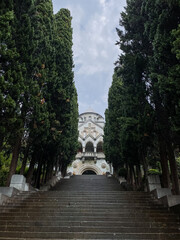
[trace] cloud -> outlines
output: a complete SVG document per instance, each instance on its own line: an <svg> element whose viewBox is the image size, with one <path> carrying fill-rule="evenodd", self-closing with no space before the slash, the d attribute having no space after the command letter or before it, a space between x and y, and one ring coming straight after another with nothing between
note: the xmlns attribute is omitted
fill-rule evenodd
<svg viewBox="0 0 180 240"><path fill-rule="evenodd" d="M84 26L83 30L78 26L77 21L74 25L74 31L76 32L76 36L74 36L75 43L74 48L75 61L77 65L80 65L77 72L78 75L92 75L99 72L103 72L106 73L113 70L113 64L116 60L118 55L118 49L115 45L116 40L117 36L115 29L118 25L120 12L124 8L120 5L118 0L111 0L107 1L103 0L99 0L100 5L96 12L92 12L89 16L88 21L84 22Z"/></svg>
<svg viewBox="0 0 180 240"><path fill-rule="evenodd" d="M73 30L73 46L75 69L74 68L75 76L75 81L78 92L79 105L80 113L91 107L96 111L103 115L104 111L107 106L108 91L111 84L113 71L114 67L114 63L117 59L120 53L118 48L115 44L118 38L115 28L118 27L120 12L122 12L127 0L90 0L92 1L84 0L53 0L55 10L61 6L69 9L73 18L72 22Z"/></svg>
<svg viewBox="0 0 180 240"><path fill-rule="evenodd" d="M101 5L105 5L106 0L99 0L99 1Z"/></svg>

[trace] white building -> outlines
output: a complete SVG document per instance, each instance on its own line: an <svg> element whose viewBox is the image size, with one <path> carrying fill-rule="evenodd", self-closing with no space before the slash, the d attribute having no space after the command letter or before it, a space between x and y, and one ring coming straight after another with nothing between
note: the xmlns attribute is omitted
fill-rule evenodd
<svg viewBox="0 0 180 240"><path fill-rule="evenodd" d="M91 174L103 175L107 172L113 173L110 164L106 163L105 156L103 152L103 144L104 124L104 119L100 114L96 113L91 109L90 109L86 111L86 112L79 115L79 121L78 125L79 135L78 142L79 140L79 147L78 152L76 156L76 158L72 163L72 165L68 168L68 172L70 172L74 175Z"/></svg>

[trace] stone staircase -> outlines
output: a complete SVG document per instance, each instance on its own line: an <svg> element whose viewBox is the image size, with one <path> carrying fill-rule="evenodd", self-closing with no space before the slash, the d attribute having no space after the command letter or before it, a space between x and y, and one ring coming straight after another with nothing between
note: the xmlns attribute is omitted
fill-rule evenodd
<svg viewBox="0 0 180 240"><path fill-rule="evenodd" d="M69 179L63 179L50 191L46 192L26 193L22 193L11 200L12 201L0 208L0 239L8 240L14 240L21 239L26 240L51 239L55 240L62 239L120 239L127 240L144 239L167 240L180 239L180 227L178 215L171 213L165 208L153 201L148 193L138 192L123 191L117 181L113 178L107 178L106 176L88 175L74 176Z"/></svg>

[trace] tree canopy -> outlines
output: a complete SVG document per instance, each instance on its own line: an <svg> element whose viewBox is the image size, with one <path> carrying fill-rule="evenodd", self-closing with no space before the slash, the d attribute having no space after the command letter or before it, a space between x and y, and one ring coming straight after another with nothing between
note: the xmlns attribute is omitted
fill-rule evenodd
<svg viewBox="0 0 180 240"><path fill-rule="evenodd" d="M67 166L74 157L77 149L78 129L78 113L77 94L74 82L73 65L71 14L68 9L61 9L57 14L53 14L53 10L52 1L34 0L21 1L17 0L2 1L0 4L0 92L0 119L1 123L0 130L0 146L1 156L8 156L12 158L10 166L9 175L7 179L8 186L12 175L16 170L19 161L21 164L21 174L26 174L28 181L39 187L41 182L45 182L52 177L53 172L59 170L65 174ZM27 172L25 166L29 166Z"/></svg>
<svg viewBox="0 0 180 240"><path fill-rule="evenodd" d="M120 27L117 31L119 38L117 44L120 48L122 52L117 61L114 73L112 85L109 91L108 106L106 113L105 142L105 150L108 160L111 160L116 169L125 166L128 170L129 181L139 184L140 174L140 165L144 165L145 178L147 175L147 167L154 158L157 163L160 159L164 187L170 187L170 178L173 185L173 192L179 194L178 177L174 151L179 145L179 83L180 70L179 65L179 14L180 6L179 1L165 1L159 0L155 1L145 0L128 0L126 10L121 14ZM113 141L116 141L116 146L112 145Z"/></svg>

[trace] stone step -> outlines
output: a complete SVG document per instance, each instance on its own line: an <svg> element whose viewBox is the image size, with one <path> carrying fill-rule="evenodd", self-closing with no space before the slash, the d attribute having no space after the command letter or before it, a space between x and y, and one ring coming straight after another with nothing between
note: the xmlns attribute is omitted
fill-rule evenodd
<svg viewBox="0 0 180 240"><path fill-rule="evenodd" d="M129 202L128 201L132 202L137 201L151 201L152 203L152 199L149 197L135 197L131 196L127 197L123 197L116 195L118 196L113 196L109 197L104 195L105 196L101 196L97 194L95 195L97 196L85 196L87 197L82 196L82 198L79 197L80 195L78 197L76 196L66 196L62 197L57 195L53 196L37 196L33 198L29 198L31 197L25 199L20 197L18 198L14 198L12 202L18 200L16 201L22 200L27 201L27 202L32 200L33 201L52 201L57 199L58 200L67 200L74 201L78 200L82 201L91 200L97 200L102 201L104 199L106 201L125 201Z"/></svg>
<svg viewBox="0 0 180 240"><path fill-rule="evenodd" d="M167 210L164 208L158 208L157 206L151 207L152 206L138 207L134 206L128 207L129 206L124 206L119 209L116 208L112 206L113 207L101 207L91 206L85 207L87 206L69 205L65 205L67 206L56 206L56 208L44 206L23 206L25 207L17 206L13 207L11 206L7 206L1 209L0 210L1 213L9 213L32 212L42 212L42 213L47 211L48 212L63 212L61 211L69 212L73 211L74 212L89 212L87 211L94 212L115 212L122 213L137 212L142 213L147 212L167 213Z"/></svg>
<svg viewBox="0 0 180 240"><path fill-rule="evenodd" d="M55 198L59 200L68 199L76 200L74 199L90 200L94 199L98 200L125 200L129 201L138 200L150 200L151 198L151 196L149 195L145 196L141 195L122 195L116 194L118 195L113 194L111 195L105 194L101 195L97 193L95 195L95 193L83 195L80 193L76 195L71 192L71 194L63 194L61 195L57 193L58 194L51 194L51 193L46 195L44 194L35 194L25 198L24 196L17 196L13 198L13 200L17 200L22 199L26 201L27 199L27 201L35 199L44 199L45 201L51 199L55 199Z"/></svg>
<svg viewBox="0 0 180 240"><path fill-rule="evenodd" d="M96 207L104 206L106 207L114 205L114 207L118 207L116 208L123 207L134 207L132 206L139 207L151 207L167 208L161 204L157 204L156 201L150 202L152 201L139 201L141 202L136 201L132 202L122 201L105 201L101 200L104 202L94 200L90 201L83 201L67 199L66 201L51 200L47 201L22 201L24 200L20 201L9 202L5 205L8 206L20 206L24 207L31 206L31 207L38 206L53 206L57 207L71 205L76 206L74 205L83 206L98 206ZM3 206L0 206L0 210L2 207Z"/></svg>
<svg viewBox="0 0 180 240"><path fill-rule="evenodd" d="M140 218L144 216L145 217L157 218L158 217L170 217L170 216L174 217L174 215L170 213L160 212L150 212L152 211L142 213L136 212L123 213L119 212L113 212L110 214L110 212L100 212L86 211L80 212L78 215L78 211L74 212L68 212L62 211L58 212L58 211L54 213L46 212L20 212L18 213L18 217L22 216L23 217L27 216L25 217L41 216L44 218L50 216L50 217L63 216L75 216L79 215L89 217L87 216L92 216L92 213L94 217L104 217L108 218L111 214L112 217L116 217L123 218L127 216L130 217L135 217ZM8 212L6 213L1 213L0 219L2 219L2 217L7 217L9 216L10 218L17 217L17 213L14 213Z"/></svg>
<svg viewBox="0 0 180 240"><path fill-rule="evenodd" d="M23 200L23 201L28 203L29 202L43 202L54 201L58 202L69 201L78 201L82 202L86 201L90 202L91 201L102 202L100 201L109 202L120 202L125 203L126 201L128 205L128 203L141 202L154 202L150 197L144 198L133 198L117 197L119 196L108 198L110 197L103 196L102 198L101 196L98 198L97 194L96 197L81 197L83 198L77 197L61 197L63 198L56 196L49 197L45 197L39 196L41 197L22 199L24 198L17 198L12 200L11 202L19 202Z"/></svg>
<svg viewBox="0 0 180 240"><path fill-rule="evenodd" d="M129 203L140 202L156 202L149 197L145 198L141 197L137 198L138 197L134 198L122 197L117 196L109 198L110 197L102 196L104 197L99 196L99 199L97 195L95 196L97 197L90 196L92 197L81 197L83 198L71 196L63 197L62 198L58 196L54 196L50 197L41 196L34 198L25 198L27 199L19 198L13 199L12 203L17 201L17 202L22 200L25 202L37 202L58 201L82 201L80 202L89 201L100 201L98 202L105 200L103 201L109 202L113 201L114 202L125 202Z"/></svg>
<svg viewBox="0 0 180 240"><path fill-rule="evenodd" d="M18 196L36 196L41 195L45 196L54 195L58 195L63 197L65 195L72 196L79 196L80 193L83 196L92 196L92 195L96 196L97 192L98 192L99 197L100 196L106 195L111 196L144 196L150 196L150 194L144 192L128 191L101 191L103 192L94 191L90 191L92 190L87 191L87 187L84 191L71 191L73 190L67 191L52 191L54 190L47 192L49 191L38 191L34 193L30 194L25 194L27 193L23 192Z"/></svg>
<svg viewBox="0 0 180 240"><path fill-rule="evenodd" d="M24 232L43 232L41 233L48 232L53 232L51 233L60 232L96 232L111 233L109 232L116 233L162 233L160 232L167 233L179 233L180 235L180 230L174 227L175 228L160 228L156 227L146 228L144 226L138 227L116 227L110 226L112 227L94 226L46 226L15 226L11 226L7 225L9 226L0 226L0 231L17 232L23 231Z"/></svg>
<svg viewBox="0 0 180 240"><path fill-rule="evenodd" d="M75 203L70 202L66 202L66 203L59 204L61 203L57 203L49 204L51 203L41 204L40 203L34 204L24 204L23 202L22 206L19 202L19 204L13 204L11 205L9 204L3 207L1 205L0 209L0 213L2 210L9 209L18 209L16 210L23 209L38 209L36 208L43 209L60 209L65 208L65 209L69 208L88 209L113 209L118 211L131 209L129 210L138 209L150 209L165 210L167 213L167 209L163 206L158 206L150 204L144 204L140 205L138 204L130 205L126 205L114 203L109 203L103 204L101 205L96 203L96 204L90 203L92 204L81 204L74 202Z"/></svg>
<svg viewBox="0 0 180 240"><path fill-rule="evenodd" d="M102 209L101 210L97 209L77 209L79 208L74 209L70 208L71 209L63 209L62 207L61 212L58 208L57 210L51 209L52 210L46 209L41 210L43 209L21 210L21 208L18 212L17 209L8 211L1 211L1 216L7 214L6 216L10 215L11 216L17 215L17 214L22 216L22 214L27 214L32 215L32 212L34 215L38 215L39 213L43 215L45 213L53 215L59 215L65 213L70 215L71 213L74 214L81 214L81 215L86 213L87 214L96 214L98 213L102 215L104 212L104 214L108 214L119 215L119 216L123 214L123 215L127 214L128 216L133 214L137 214L140 217L144 215L145 214L162 214L166 215L167 214L166 211L157 211L152 209L146 210L140 209L142 210L131 210L121 211L117 212L116 210L112 210ZM168 216L170 216L169 214Z"/></svg>
<svg viewBox="0 0 180 240"><path fill-rule="evenodd" d="M151 198L149 194L142 192L127 192L122 190L117 181L113 178L109 179L104 176L75 176L70 179L62 180L50 191L46 192L40 191L30 194L24 193L20 194L14 198L6 206L0 207L0 239L8 240L15 240L20 239L24 240L69 239L118 239L129 240L144 239L148 240L152 239L167 240L180 239L179 216L167 211L166 208L157 205L155 201Z"/></svg>
<svg viewBox="0 0 180 240"><path fill-rule="evenodd" d="M53 222L62 221L107 221L120 221L127 222L131 221L136 222L140 221L147 222L152 222L150 223L157 222L165 222L163 223L176 222L178 225L179 223L179 218L177 215L176 217L172 215L170 216L156 216L155 218L147 216L142 216L139 220L136 216L136 215L130 217L130 219L127 215L125 216L120 218L117 216L111 216L105 217L101 215L102 216L94 216L90 215L90 216L69 215L63 216L65 215L58 216L54 216L49 215L45 216L47 217L43 216L43 221L49 221ZM33 216L29 217L29 215L25 216L0 216L0 221L18 221L16 222L25 221L41 221L42 219L42 214L38 215L40 216Z"/></svg>
<svg viewBox="0 0 180 240"><path fill-rule="evenodd" d="M33 202L29 204L28 203L18 204L7 205L6 207L11 206L16 206L17 208L40 207L45 207L49 208L54 207L60 208L58 207L70 207L89 208L105 208L114 209L133 208L148 208L165 209L165 207L161 206L154 205L151 203L141 203L143 204L136 203L129 205L128 204L113 202L115 203L105 202L101 203L93 202L90 203L86 202L80 203L82 202L76 202L66 201L68 202L54 203L53 202L53 206L49 203L38 203Z"/></svg>
<svg viewBox="0 0 180 240"><path fill-rule="evenodd" d="M40 195L38 196L54 196L52 195L58 196L58 195L63 197L66 196L75 196L79 197L80 195L85 196L95 196L97 195L97 191L87 191L87 189L86 187L86 191L55 191L45 192L41 191L34 193L30 195L24 195L24 193L18 196L32 196L32 197ZM98 192L98 196L123 196L128 197L132 196L137 197L135 196L143 197L147 196L148 197L151 195L143 192L129 192L123 191L125 192L117 191L101 191L103 192Z"/></svg>
<svg viewBox="0 0 180 240"><path fill-rule="evenodd" d="M163 221L159 222L150 222L150 219L149 222L136 222L132 220L133 221L106 221L108 220L100 221L79 221L75 220L67 221L60 220L62 221L53 221L55 222L49 221L40 220L38 221L27 220L19 221L13 220L15 221L0 220L0 224L1 228L2 226L6 227L13 226L43 226L41 227L50 226L54 226L58 227L67 226L65 227L72 226L92 226L115 227L123 227L125 228L130 227L134 227L141 228L142 226L146 228L167 228L165 227L173 228L178 226L178 224L176 221L166 222Z"/></svg>
<svg viewBox="0 0 180 240"><path fill-rule="evenodd" d="M23 232L0 232L0 239L5 239L3 240L10 239L22 239L29 240L33 238L34 239L44 239L42 240L50 239L54 239L52 240L59 239L74 239L78 240L83 239L120 239L127 240L144 239L148 240L152 239L165 240L171 240L176 239L176 240L180 239L180 234L178 233L127 233L107 233L109 232L104 233L100 233L94 232L95 233L89 232L86 233L82 232L75 232L77 233L71 232L59 232L55 233L51 232L52 233L44 232L39 232L33 233L27 232L29 233Z"/></svg>

